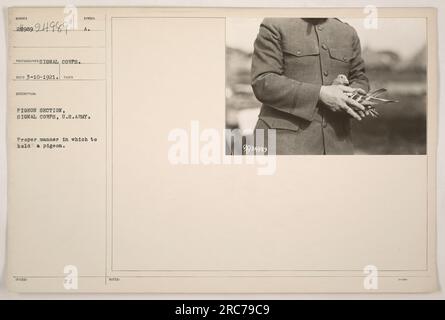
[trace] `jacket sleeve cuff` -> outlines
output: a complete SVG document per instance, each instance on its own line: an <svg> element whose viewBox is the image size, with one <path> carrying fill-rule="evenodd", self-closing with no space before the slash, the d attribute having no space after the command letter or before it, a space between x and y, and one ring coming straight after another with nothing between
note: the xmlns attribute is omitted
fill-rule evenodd
<svg viewBox="0 0 445 320"><path fill-rule="evenodd" d="M309 121L313 120L316 112L319 99L320 89L321 91L321 85L306 83L299 83L295 93L294 106L290 112L294 115Z"/></svg>

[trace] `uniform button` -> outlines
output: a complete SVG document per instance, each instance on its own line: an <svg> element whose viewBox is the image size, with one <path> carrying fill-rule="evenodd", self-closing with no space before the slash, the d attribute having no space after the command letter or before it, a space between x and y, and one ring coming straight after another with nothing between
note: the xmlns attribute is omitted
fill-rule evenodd
<svg viewBox="0 0 445 320"><path fill-rule="evenodd" d="M320 32L321 30L322 32L323 28L322 26L318 26L317 28Z"/></svg>
<svg viewBox="0 0 445 320"><path fill-rule="evenodd" d="M322 123L322 127L325 128L327 127L327 123L325 119L323 119Z"/></svg>
<svg viewBox="0 0 445 320"><path fill-rule="evenodd" d="M328 48L326 44L322 44L322 48L325 50L329 49Z"/></svg>
<svg viewBox="0 0 445 320"><path fill-rule="evenodd" d="M327 77L329 75L328 71L324 71L323 74L323 75Z"/></svg>
<svg viewBox="0 0 445 320"><path fill-rule="evenodd" d="M347 61L347 57L343 57L343 61Z"/></svg>
<svg viewBox="0 0 445 320"><path fill-rule="evenodd" d="M299 50L298 49L296 53L298 54L296 55L301 55L301 51Z"/></svg>

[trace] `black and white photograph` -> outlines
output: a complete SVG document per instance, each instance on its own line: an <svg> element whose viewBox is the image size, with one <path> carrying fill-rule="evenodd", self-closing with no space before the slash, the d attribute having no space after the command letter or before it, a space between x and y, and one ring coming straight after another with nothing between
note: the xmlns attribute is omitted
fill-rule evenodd
<svg viewBox="0 0 445 320"><path fill-rule="evenodd" d="M274 146L269 150L279 155L413 155L426 153L427 103L427 48L426 20L422 18L300 18L296 17L280 18L267 17L263 18L231 18L226 20L226 128L231 132L226 141L226 154L250 154L267 153L273 137ZM235 145L242 135L242 148Z"/></svg>

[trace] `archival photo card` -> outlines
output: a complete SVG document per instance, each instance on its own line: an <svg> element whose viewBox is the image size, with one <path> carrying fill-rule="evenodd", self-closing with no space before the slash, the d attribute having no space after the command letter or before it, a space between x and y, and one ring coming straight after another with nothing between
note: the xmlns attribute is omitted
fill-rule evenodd
<svg viewBox="0 0 445 320"><path fill-rule="evenodd" d="M437 11L427 8L145 8L70 7L8 8L8 214L7 283L12 292L67 292L236 293L291 293L336 292L384 293L431 292L437 290L436 257L436 168L438 89Z"/></svg>

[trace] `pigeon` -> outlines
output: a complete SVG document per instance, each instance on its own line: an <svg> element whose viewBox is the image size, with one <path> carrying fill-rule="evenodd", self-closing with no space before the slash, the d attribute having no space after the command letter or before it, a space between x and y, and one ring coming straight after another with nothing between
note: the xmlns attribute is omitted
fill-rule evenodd
<svg viewBox="0 0 445 320"><path fill-rule="evenodd" d="M349 86L349 81L347 77L343 74L340 74L333 80L332 85L342 85Z"/></svg>
<svg viewBox="0 0 445 320"><path fill-rule="evenodd" d="M380 88L369 92L365 94L359 91L346 94L351 98L360 103L364 106L371 116L376 117L380 115L375 108L375 105L391 103L396 103L399 101L390 99L386 99L379 97L379 96L388 91L384 88ZM347 77L343 74L339 74L332 83L334 85L340 85L349 86L349 81Z"/></svg>

